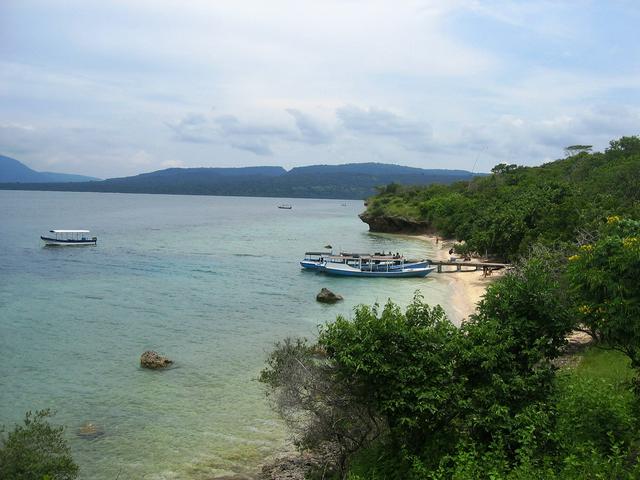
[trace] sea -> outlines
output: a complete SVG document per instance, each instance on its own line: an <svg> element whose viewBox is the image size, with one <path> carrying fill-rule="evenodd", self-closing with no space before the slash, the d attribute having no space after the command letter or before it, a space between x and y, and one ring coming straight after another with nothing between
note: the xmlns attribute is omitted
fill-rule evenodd
<svg viewBox="0 0 640 480"><path fill-rule="evenodd" d="M0 424L10 429L29 411L50 409L56 413L50 422L62 426L83 479L207 479L233 476L250 477L265 459L287 447L288 432L273 411L257 378L274 343L287 337L316 338L319 326L340 316L352 317L356 305L384 304L390 299L404 307L419 291L427 302L449 308L450 285L435 273L423 279L339 278L300 269L299 261L307 250L322 250L330 244L334 251L401 253L411 257L432 257L434 245L412 237L370 233L357 214L364 210L363 201L95 193L0 191ZM51 229L88 229L99 239L96 247L44 247L39 237ZM165 371L141 370L138 359L144 350L155 350L176 361ZM345 301L332 305L319 304L314 298L323 286L343 296ZM91 439L77 433L87 421L97 425L101 434ZM279 203L291 203L292 210L277 209Z"/></svg>

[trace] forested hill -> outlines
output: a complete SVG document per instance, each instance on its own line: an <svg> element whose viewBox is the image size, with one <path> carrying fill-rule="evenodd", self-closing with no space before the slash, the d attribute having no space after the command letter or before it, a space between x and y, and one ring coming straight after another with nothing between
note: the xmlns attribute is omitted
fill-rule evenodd
<svg viewBox="0 0 640 480"><path fill-rule="evenodd" d="M375 193L377 187L393 182L405 185L447 184L474 177L471 172L460 170L428 170L389 164L365 163L361 164L323 165L300 167L287 171L281 167L209 168L172 168L130 177L114 178L96 182L60 183L0 183L0 189L141 193L285 197L363 199Z"/></svg>
<svg viewBox="0 0 640 480"><path fill-rule="evenodd" d="M0 155L0 183L9 182L28 182L32 183L53 182L83 182L100 180L97 178L80 175L49 172L41 172L33 170L17 160L6 156Z"/></svg>
<svg viewBox="0 0 640 480"><path fill-rule="evenodd" d="M449 186L437 185L409 188L391 184L368 201L368 208L360 217L375 231L397 232L402 231L426 231L437 232L442 236L465 241L467 250L483 254L487 252L509 258L525 252L531 244L537 241L548 244L575 241L576 235L588 235L607 215L623 215L640 219L640 137L632 136L610 142L610 146L603 152L590 153L589 148L574 148L572 156L536 167L499 164L492 171L492 175L455 183Z"/></svg>

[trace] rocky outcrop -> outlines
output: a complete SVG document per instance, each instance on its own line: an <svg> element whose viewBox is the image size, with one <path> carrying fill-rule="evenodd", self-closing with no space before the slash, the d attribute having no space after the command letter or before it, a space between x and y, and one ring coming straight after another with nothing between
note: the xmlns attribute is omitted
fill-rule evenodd
<svg viewBox="0 0 640 480"><path fill-rule="evenodd" d="M145 351L140 358L140 364L142 368L154 369L158 369L165 368L173 363L173 361L166 357L160 355L154 351Z"/></svg>
<svg viewBox="0 0 640 480"><path fill-rule="evenodd" d="M317 294L316 299L318 302L325 303L335 303L338 301L343 300L342 296L334 293L326 288L322 288L320 292Z"/></svg>
<svg viewBox="0 0 640 480"><path fill-rule="evenodd" d="M409 233L413 234L424 233L433 233L435 231L429 222L410 219L404 217L384 215L373 215L366 211L358 215L361 220L369 225L369 230L373 232L388 233Z"/></svg>

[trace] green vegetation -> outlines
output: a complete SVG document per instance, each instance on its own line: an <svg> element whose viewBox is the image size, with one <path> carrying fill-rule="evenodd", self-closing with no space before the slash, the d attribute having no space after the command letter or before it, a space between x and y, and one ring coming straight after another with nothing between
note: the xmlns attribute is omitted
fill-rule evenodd
<svg viewBox="0 0 640 480"><path fill-rule="evenodd" d="M636 220L640 190L631 188L640 175L627 176L640 165L640 139L632 137L613 142L605 154L589 154L587 146L576 146L577 155L538 169L525 169L511 165L497 165L492 177L450 187L438 186L411 190L395 185L387 186L373 201L373 207L399 212L406 196L407 211L421 207L441 229L459 216L466 248L477 248L481 239L497 253L514 259L514 269L489 286L475 313L459 328L453 327L440 307L425 305L418 296L404 312L390 301L384 308L359 306L351 319L340 317L320 328L317 345L289 340L275 349L262 378L270 395L293 422L305 448L323 452L336 478L354 479L467 480L484 478L514 480L640 479L640 281L640 221ZM568 334L575 329L589 332L595 341L577 367L557 368ZM481 212L474 218L464 215L484 197L496 223ZM286 345L298 345L305 355L289 356L286 362L273 361L286 357ZM320 388L309 388L311 373L322 371ZM616 189L626 193L625 199L613 194ZM567 178L582 179L571 184Z"/></svg>
<svg viewBox="0 0 640 480"><path fill-rule="evenodd" d="M48 410L26 413L23 425L16 425L12 431L5 435L0 435L0 478L16 480L68 480L76 478L78 474L78 467L74 462L71 456L70 450L63 436L63 427L53 427L46 420L53 414Z"/></svg>
<svg viewBox="0 0 640 480"><path fill-rule="evenodd" d="M541 243L549 246L573 242L577 235L591 233L604 218L614 215L640 218L640 137L634 136L612 141L604 153L590 153L589 145L575 145L567 148L570 157L537 167L522 167L504 164L497 165L492 171L492 175L449 185L433 185L425 187L401 187L396 185L381 189L377 195L369 199L365 217L402 217L422 224L426 223L443 236L465 241L469 249L480 254L494 254L510 259L526 253L532 244Z"/></svg>
<svg viewBox="0 0 640 480"><path fill-rule="evenodd" d="M300 447L335 455L329 459L336 478L363 479L581 479L636 478L640 473L636 450L640 447L639 404L630 381L635 378L629 359L617 351L593 347L585 353L585 361L576 368L557 371L551 361L559 356L565 335L573 326L565 312L556 274L535 268L537 256L491 287L473 319L459 329L450 324L440 308L427 306L417 297L404 313L390 301L384 308L360 306L351 320L342 317L322 328L317 345L288 341L276 347L261 378L296 430Z"/></svg>
<svg viewBox="0 0 640 480"><path fill-rule="evenodd" d="M640 272L640 221L611 216L601 234L591 243L586 243L580 246L578 253L570 257L569 273L578 299L578 313L586 327L603 341L615 346L629 357L634 368L640 368L640 282L638 276Z"/></svg>

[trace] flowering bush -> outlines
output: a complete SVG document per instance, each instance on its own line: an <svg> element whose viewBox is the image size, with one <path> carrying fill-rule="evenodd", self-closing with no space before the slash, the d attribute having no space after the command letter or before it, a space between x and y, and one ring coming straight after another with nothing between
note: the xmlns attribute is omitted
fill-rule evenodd
<svg viewBox="0 0 640 480"><path fill-rule="evenodd" d="M609 216L603 228L599 239L592 244L581 246L578 254L569 257L568 274L577 298L577 312L583 322L599 339L624 352L631 359L633 368L640 368L640 221L622 218L618 216Z"/></svg>

